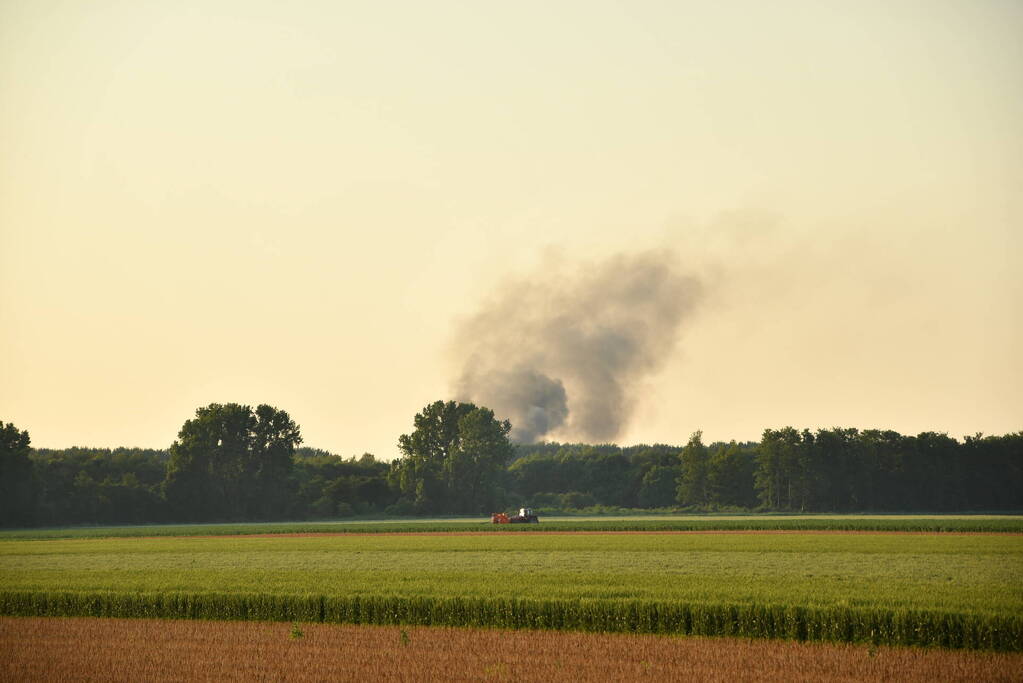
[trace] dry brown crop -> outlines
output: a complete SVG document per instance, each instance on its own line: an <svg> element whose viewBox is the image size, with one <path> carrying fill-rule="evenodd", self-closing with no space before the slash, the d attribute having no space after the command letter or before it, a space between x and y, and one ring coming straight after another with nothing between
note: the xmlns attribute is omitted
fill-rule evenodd
<svg viewBox="0 0 1023 683"><path fill-rule="evenodd" d="M203 680L385 681L472 680L511 681L638 681L647 680L728 681L746 680L825 681L1023 681L1023 655L842 645L829 645L700 638L410 627L343 626L316 624L6 617L0 619L0 681L37 681L103 680L120 681Z"/></svg>

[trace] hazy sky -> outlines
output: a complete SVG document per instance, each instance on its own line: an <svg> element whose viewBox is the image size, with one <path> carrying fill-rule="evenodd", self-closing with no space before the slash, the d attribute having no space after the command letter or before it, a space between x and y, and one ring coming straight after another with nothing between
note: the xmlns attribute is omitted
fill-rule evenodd
<svg viewBox="0 0 1023 683"><path fill-rule="evenodd" d="M637 400L620 442L682 442L697 428L709 439L756 439L765 427L857 426L968 434L1023 430L1023 3L1012 0L805 2L347 2L4 0L0 5L0 419L30 431L35 446L167 446L196 407L213 402L271 403L292 413L309 444L348 455L369 451L389 460L416 412L432 400L451 396L459 375L451 337L501 283L655 249L675 256L679 271L701 282L701 303L682 320L678 342L634 390Z"/></svg>

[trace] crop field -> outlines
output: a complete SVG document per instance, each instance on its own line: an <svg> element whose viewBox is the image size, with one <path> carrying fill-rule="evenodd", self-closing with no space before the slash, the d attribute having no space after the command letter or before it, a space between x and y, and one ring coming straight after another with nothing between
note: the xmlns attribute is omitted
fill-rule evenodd
<svg viewBox="0 0 1023 683"><path fill-rule="evenodd" d="M697 515L672 515L545 517L540 525L494 525L480 517L432 519L257 523L187 524L6 530L0 532L0 539L43 539L212 535L323 533L404 533L480 531L510 533L526 533L572 531L799 531L882 531L907 532L1023 533L1023 515L870 515L701 514Z"/></svg>
<svg viewBox="0 0 1023 683"><path fill-rule="evenodd" d="M744 636L1023 651L1023 536L1012 534L805 533L647 534L500 533L468 535L382 534L317 536L88 538L0 541L0 614L28 616L133 616L532 628Z"/></svg>
<svg viewBox="0 0 1023 683"><path fill-rule="evenodd" d="M583 683L596 681L735 680L758 681L894 681L933 683L947 681L1018 681L1023 670L1023 654L740 640L573 633L546 631L512 631L414 627L346 626L310 624L94 619L0 618L0 641L5 655L0 659L0 681L93 680L154 681L167 680L271 680L398 681L419 680L570 681Z"/></svg>

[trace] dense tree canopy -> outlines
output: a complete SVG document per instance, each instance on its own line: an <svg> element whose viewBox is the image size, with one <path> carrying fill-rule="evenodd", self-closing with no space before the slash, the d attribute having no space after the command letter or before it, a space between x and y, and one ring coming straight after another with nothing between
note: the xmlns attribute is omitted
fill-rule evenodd
<svg viewBox="0 0 1023 683"><path fill-rule="evenodd" d="M211 404L186 421L171 449L31 449L29 433L0 421L0 526L335 518L355 515L476 514L527 505L548 513L559 510L615 511L632 508L830 512L892 512L1023 511L1023 433L967 437L962 441L931 431L909 437L890 430L768 428L759 442L705 444L697 431L684 447L666 445L630 446L546 443L514 446L508 442L509 422L497 420L491 410L468 403L436 401L414 416L414 430L398 439L402 457L389 464L369 454L345 459L325 451L302 447L299 428L286 412L267 405Z"/></svg>
<svg viewBox="0 0 1023 683"><path fill-rule="evenodd" d="M86 523L138 523L164 521L167 516L161 490L169 455L166 450L128 448L108 449L71 448L62 450L37 449L32 456L39 487L36 515L37 523L45 525L59 525L71 522Z"/></svg>
<svg viewBox="0 0 1023 683"><path fill-rule="evenodd" d="M709 451L702 441L702 432L697 431L691 437L681 454L681 475L678 481L678 501L684 505L699 507L704 507L711 503L712 499L711 492L710 457Z"/></svg>
<svg viewBox="0 0 1023 683"><path fill-rule="evenodd" d="M513 449L508 437L511 427L509 421L498 421L491 410L470 403L435 401L415 416L413 432L399 436L399 447L403 456L392 465L391 480L406 503L418 513L481 512L496 509L501 501L500 483Z"/></svg>
<svg viewBox="0 0 1023 683"><path fill-rule="evenodd" d="M387 480L391 465L376 460L372 454L366 453L359 458L344 459L328 452L309 448L298 448L296 452L293 474L295 481L295 497L292 503L290 515L296 519L309 518L331 518L384 513L395 500L395 496Z"/></svg>
<svg viewBox="0 0 1023 683"><path fill-rule="evenodd" d="M197 520L275 518L284 514L289 496L288 488L294 450L302 440L299 429L286 412L267 405L259 405L254 412L251 407L231 403L210 405L197 410L195 418L186 421L171 448L164 490L169 506L176 515Z"/></svg>
<svg viewBox="0 0 1023 683"><path fill-rule="evenodd" d="M35 499L35 489L32 465L29 455L30 451L30 437L27 431L20 431L12 424L6 424L0 421L0 526L11 526L32 524Z"/></svg>

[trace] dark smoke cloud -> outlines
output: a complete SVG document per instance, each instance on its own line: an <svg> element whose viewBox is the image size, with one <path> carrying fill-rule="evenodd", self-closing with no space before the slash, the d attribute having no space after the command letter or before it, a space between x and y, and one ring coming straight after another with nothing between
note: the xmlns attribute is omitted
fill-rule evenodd
<svg viewBox="0 0 1023 683"><path fill-rule="evenodd" d="M701 295L698 281L679 272L676 258L669 252L657 251L616 257L569 272L562 268L550 268L523 279L507 282L495 291L478 312L458 327L453 350L462 363L456 386L457 398L485 405L513 423L512 439L526 444L554 434L594 442L610 441L619 435L632 415L637 382L661 368L675 344L680 326Z"/></svg>

